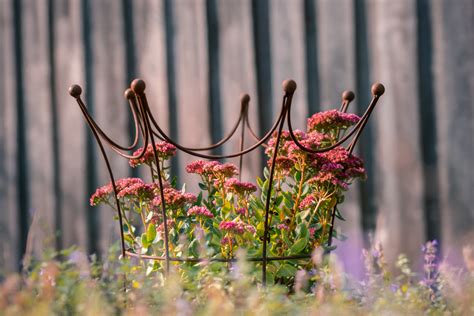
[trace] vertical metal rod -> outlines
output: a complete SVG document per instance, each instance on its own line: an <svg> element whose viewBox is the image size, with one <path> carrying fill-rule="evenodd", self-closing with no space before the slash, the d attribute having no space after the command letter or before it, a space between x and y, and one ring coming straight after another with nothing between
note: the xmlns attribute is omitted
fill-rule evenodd
<svg viewBox="0 0 474 316"><path fill-rule="evenodd" d="M264 234L263 239L262 271L262 282L263 286L266 286L266 276L267 254L267 242L269 238L268 233L268 224L270 203L276 163L276 159L278 155L279 144L281 139L282 130L285 122L285 118L287 114L288 109L291 108L291 103L293 94L297 87L296 83L292 80L285 80L282 85L285 93L283 98L282 105L282 111L279 118L280 121L277 133L276 139L270 172L269 185L267 192L267 196L265 210Z"/></svg>
<svg viewBox="0 0 474 316"><path fill-rule="evenodd" d="M244 151L245 141L245 120L247 119L249 100L250 102L250 96L247 94L245 94L241 96L241 114L240 112L241 120L241 128L240 147L240 151ZM239 160L239 181L243 180L242 179L242 175L243 157L245 155L240 155Z"/></svg>
<svg viewBox="0 0 474 316"><path fill-rule="evenodd" d="M351 91L348 91L348 90L343 92L342 97L342 101L343 99L341 106L339 110L341 112L346 113L349 105L354 98L355 98L355 94ZM335 217L337 208L337 203L333 208L331 212L331 224L328 237L327 248L331 247L332 243L332 238L334 230ZM330 249L326 249L324 254L329 254L331 250ZM339 139L339 133L338 131L337 139Z"/></svg>
<svg viewBox="0 0 474 316"><path fill-rule="evenodd" d="M267 195L265 209L264 235L263 238L263 250L262 273L262 282L263 286L266 286L266 276L267 254L267 242L269 238L268 233L268 224L270 203L273 183L274 173L276 163L276 159L278 155L279 143L280 143L283 126L285 121L286 111L286 95L283 99L283 110L279 120L281 120L278 128L272 161L269 180L269 185L267 191Z"/></svg>
<svg viewBox="0 0 474 316"><path fill-rule="evenodd" d="M139 79L135 79L131 85L132 89L138 97L138 100L141 106L141 110L143 111L145 120L144 124L149 133L150 138L153 150L155 161L157 168L158 178L158 182L160 193L162 213L164 229L165 254L166 268L166 272L168 275L170 268L169 241L167 220L166 209L166 205L164 193L164 188L159 161L158 155L156 150L156 146L154 138L154 134L151 127L149 108L147 103L147 99L144 91L146 86L144 81Z"/></svg>
<svg viewBox="0 0 474 316"><path fill-rule="evenodd" d="M358 129L354 137L349 145L347 150L351 155L353 151L357 142L369 119L372 112L375 107L380 96L384 94L385 90L384 86L379 83L375 83L377 84L372 85L371 90L373 97L366 111L366 115L363 116L363 120ZM334 223L335 219L336 207L334 207L332 214L331 222L331 226L329 234L327 247L330 247L332 244L332 239ZM351 100L347 104L345 108L347 111L347 107L354 97L353 92L351 96L347 95L345 98L346 91L343 95L343 99L351 97ZM326 252L330 253L330 250Z"/></svg>

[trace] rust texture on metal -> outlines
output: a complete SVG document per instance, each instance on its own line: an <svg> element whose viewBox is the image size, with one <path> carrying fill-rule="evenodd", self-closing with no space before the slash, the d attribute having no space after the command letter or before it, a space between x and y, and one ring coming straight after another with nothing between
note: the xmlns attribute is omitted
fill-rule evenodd
<svg viewBox="0 0 474 316"><path fill-rule="evenodd" d="M150 109L145 92L146 84L142 79L134 79L124 94L129 103L129 107L134 120L134 136L132 144L128 146L120 145L104 132L90 114L81 98L82 88L77 85L72 85L69 90L69 94L75 98L83 115L97 142L104 160L113 188L120 226L121 250L122 257L134 257L142 259L165 261L167 273L170 267L170 262L201 262L205 261L232 262L236 260L235 258L224 259L206 258L179 258L171 257L169 251L169 233L164 193L164 184L161 176L153 178L160 191L161 202L161 211L164 227L164 256L141 255L126 249L123 229L123 216L117 194L114 175L104 144L108 145L116 153L126 159L139 159L145 154L148 144L154 144L156 138L174 145L178 149L192 156L209 159L218 159L239 157L239 174L241 174L244 155L267 145L265 144L276 131L275 149L273 153L273 162L277 157L282 131L286 121L290 136L297 146L309 153L322 153L342 145L350 140L346 150L352 152L380 97L385 91L383 84L377 83L372 86L372 99L358 123L333 145L323 148L314 150L299 143L294 133L291 122L291 110L292 100L298 84L293 80L284 80L283 85L283 93L281 110L272 127L261 137L257 136L250 124L248 116L248 109L251 97L246 93L241 96L241 109L240 114L229 133L219 141L206 147L188 147L178 143L162 130ZM266 285L266 276L267 262L282 260L308 260L312 255L273 257L267 256L267 247L269 236L269 218L272 183L274 179L275 164L271 164L268 190L266 195L263 246L263 252L261 257L246 258L249 261L262 263L262 283ZM238 129L240 125L241 130L239 151L228 154L215 155L202 153L222 146L230 140ZM346 112L350 103L356 97L352 91L344 91L342 95L342 101L339 111ZM331 217L331 225L328 238L328 248L332 243L334 222L336 215L336 207L334 207ZM251 145L245 148L245 135L248 130L255 142ZM160 166L155 146L152 146L158 174L160 174ZM142 147L140 154L135 155L128 153L134 151Z"/></svg>

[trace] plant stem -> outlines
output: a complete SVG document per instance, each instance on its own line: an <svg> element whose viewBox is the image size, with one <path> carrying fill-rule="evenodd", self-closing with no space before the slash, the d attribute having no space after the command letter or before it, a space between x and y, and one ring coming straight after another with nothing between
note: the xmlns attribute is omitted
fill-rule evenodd
<svg viewBox="0 0 474 316"><path fill-rule="evenodd" d="M299 184L297 198L295 199L295 203L293 208L293 212L290 224L290 229L293 228L294 228L295 217L300 200L302 192L302 188L304 183L304 173L305 169L303 166L301 173L301 178Z"/></svg>

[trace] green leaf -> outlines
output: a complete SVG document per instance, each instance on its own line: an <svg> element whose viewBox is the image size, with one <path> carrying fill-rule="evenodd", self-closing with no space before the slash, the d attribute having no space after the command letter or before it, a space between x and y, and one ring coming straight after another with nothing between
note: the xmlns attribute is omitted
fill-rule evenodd
<svg viewBox="0 0 474 316"><path fill-rule="evenodd" d="M204 191L207 191L208 187L207 189L206 185L200 182L199 184L198 184L200 189Z"/></svg>
<svg viewBox="0 0 474 316"><path fill-rule="evenodd" d="M263 171L264 177L265 179L269 179L269 170L266 166Z"/></svg>
<svg viewBox="0 0 474 316"><path fill-rule="evenodd" d="M148 241L146 233L143 233L141 236L141 241L143 248L148 248L150 245L152 240L150 241Z"/></svg>
<svg viewBox="0 0 474 316"><path fill-rule="evenodd" d="M264 222L260 222L257 226L257 233L259 236L263 236L264 232Z"/></svg>
<svg viewBox="0 0 474 316"><path fill-rule="evenodd" d="M262 179L259 177L256 178L256 179L258 187L261 188L262 188L264 183Z"/></svg>
<svg viewBox="0 0 474 316"><path fill-rule="evenodd" d="M302 220L306 220L306 219L308 216L309 214L310 216L311 210L309 209L306 210L298 214Z"/></svg>
<svg viewBox="0 0 474 316"><path fill-rule="evenodd" d="M336 208L336 210L335 214L336 218L341 219L339 220L345 221L345 219L341 214L339 210L339 209Z"/></svg>
<svg viewBox="0 0 474 316"><path fill-rule="evenodd" d="M196 201L195 205L201 205L202 200L202 196L203 196L202 192L200 192L197 197L197 201Z"/></svg>
<svg viewBox="0 0 474 316"><path fill-rule="evenodd" d="M294 202L291 200L289 200L285 198L284 201L284 205L285 203L286 208L291 209L293 208Z"/></svg>
<svg viewBox="0 0 474 316"><path fill-rule="evenodd" d="M298 171L294 173L294 177L297 182L299 182L301 179L301 173L302 172Z"/></svg>
<svg viewBox="0 0 474 316"><path fill-rule="evenodd" d="M306 223L300 223L296 228L296 233L299 238L309 238L309 231L307 226Z"/></svg>
<svg viewBox="0 0 474 316"><path fill-rule="evenodd" d="M310 186L305 183L303 186L302 195L305 196L309 191Z"/></svg>
<svg viewBox="0 0 474 316"><path fill-rule="evenodd" d="M198 252L199 246L199 244L197 240L198 239L193 239L189 245L189 251L190 255L196 258L200 257L199 256L199 250Z"/></svg>
<svg viewBox="0 0 474 316"><path fill-rule="evenodd" d="M291 241L289 240L287 231L283 230L282 232L283 240L289 248L291 245Z"/></svg>
<svg viewBox="0 0 474 316"><path fill-rule="evenodd" d="M147 241L151 243L155 239L156 235L156 229L154 224L150 224L147 229L146 235Z"/></svg>
<svg viewBox="0 0 474 316"><path fill-rule="evenodd" d="M279 206L282 202L284 198L282 195L279 195L276 199L274 203L275 206Z"/></svg>
<svg viewBox="0 0 474 316"><path fill-rule="evenodd" d="M328 246L323 246L324 250L327 251L331 251L336 249L338 247L335 245L334 245L327 247Z"/></svg>
<svg viewBox="0 0 474 316"><path fill-rule="evenodd" d="M282 277L291 277L296 275L297 269L293 266L287 263L286 263L282 265L281 265L279 269L278 268L277 276Z"/></svg>
<svg viewBox="0 0 474 316"><path fill-rule="evenodd" d="M308 243L309 239L308 237L304 237L297 240L290 249L290 254L293 255L299 254L300 252L304 250L304 249Z"/></svg>
<svg viewBox="0 0 474 316"><path fill-rule="evenodd" d="M125 241L129 243L131 246L134 242L134 241L133 237L128 234L125 234L124 237Z"/></svg>
<svg viewBox="0 0 474 316"><path fill-rule="evenodd" d="M129 232L129 228L128 225L124 224L122 225L122 229L124 233L128 233Z"/></svg>
<svg viewBox="0 0 474 316"><path fill-rule="evenodd" d="M269 285L270 286L275 284L275 281L273 273L269 271L266 271L266 281L267 285Z"/></svg>
<svg viewBox="0 0 474 316"><path fill-rule="evenodd" d="M154 214L155 216L155 213L151 211L147 214L145 221L147 224L152 218Z"/></svg>

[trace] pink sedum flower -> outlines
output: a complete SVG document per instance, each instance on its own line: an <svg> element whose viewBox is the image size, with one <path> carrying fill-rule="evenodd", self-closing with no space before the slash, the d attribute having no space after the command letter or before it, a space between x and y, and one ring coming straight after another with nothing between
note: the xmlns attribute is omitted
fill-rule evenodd
<svg viewBox="0 0 474 316"><path fill-rule="evenodd" d="M168 208L175 208L173 209L183 208L187 204L191 204L196 202L197 198L194 194L190 193L183 193L183 192L170 187L164 189L164 194L166 206ZM158 192L157 195L153 200L152 203L153 206L157 207L161 206L161 196Z"/></svg>
<svg viewBox="0 0 474 316"><path fill-rule="evenodd" d="M217 161L208 161L199 160L192 162L186 166L186 171L189 173L197 174L203 177L207 181L217 186L218 185L222 184L222 181L233 176L238 175L238 169L234 164L228 163L223 164Z"/></svg>
<svg viewBox="0 0 474 316"><path fill-rule="evenodd" d="M222 238L220 242L222 246L228 246L232 247L234 243L234 242L233 238L229 236L226 236Z"/></svg>
<svg viewBox="0 0 474 316"><path fill-rule="evenodd" d="M306 209L310 207L315 203L315 199L313 195L308 195L300 202L299 207L301 209Z"/></svg>
<svg viewBox="0 0 474 316"><path fill-rule="evenodd" d="M185 168L187 173L202 175L204 174L206 169L205 170L206 161L201 160L197 160L190 163Z"/></svg>
<svg viewBox="0 0 474 316"><path fill-rule="evenodd" d="M360 117L354 114L347 113L341 112L337 110L330 110L318 113L317 113L310 117L307 122L307 127L308 131L314 131L325 132L339 128L340 129L346 129L351 126L357 123L360 119Z"/></svg>
<svg viewBox="0 0 474 316"><path fill-rule="evenodd" d="M249 233L255 233L256 231L254 227L241 221L224 221L219 224L219 228L224 231L233 233L238 234L240 235L248 232Z"/></svg>
<svg viewBox="0 0 474 316"><path fill-rule="evenodd" d="M202 217L213 218L214 216L206 207L198 206L193 206L187 211L187 215L190 216L194 215L195 216Z"/></svg>
<svg viewBox="0 0 474 316"><path fill-rule="evenodd" d="M290 227L285 224L278 224L277 227L279 230L284 230L289 231Z"/></svg>
<svg viewBox="0 0 474 316"><path fill-rule="evenodd" d="M236 213L243 216L247 216L248 212L249 211L245 208L239 208L235 210Z"/></svg>
<svg viewBox="0 0 474 316"><path fill-rule="evenodd" d="M139 178L124 178L116 181L115 184L117 191L117 196L119 199L124 198L133 198L133 197L151 200L153 198L155 185L153 184L147 184ZM97 189L95 193L91 196L90 201L90 206L95 206L103 202L107 202L113 192L113 187L111 183L108 184Z"/></svg>
<svg viewBox="0 0 474 316"><path fill-rule="evenodd" d="M164 141L155 144L155 146L158 158L163 161L168 159L175 155L176 151L176 147L173 145ZM148 145L144 154L141 158L131 159L129 161L129 165L132 167L136 167L143 164L150 164L155 162L154 150L152 144L148 144ZM140 148L133 153L134 157L142 154L144 148Z"/></svg>
<svg viewBox="0 0 474 316"><path fill-rule="evenodd" d="M254 184L246 182L241 182L235 178L230 178L225 181L224 187L229 191L238 194L242 195L249 194L256 191L258 189L257 188Z"/></svg>
<svg viewBox="0 0 474 316"><path fill-rule="evenodd" d="M101 203L107 201L110 195L113 191L112 185L109 184L98 188L95 192L90 198L90 205L93 206L99 205Z"/></svg>
<svg viewBox="0 0 474 316"><path fill-rule="evenodd" d="M350 153L342 147L337 147L329 151L319 154L318 158L312 162L312 167L316 169L317 171L316 175L308 181L311 183L331 183L344 189L347 189L348 185L353 179L358 178L365 179L365 172L362 160L356 156Z"/></svg>

